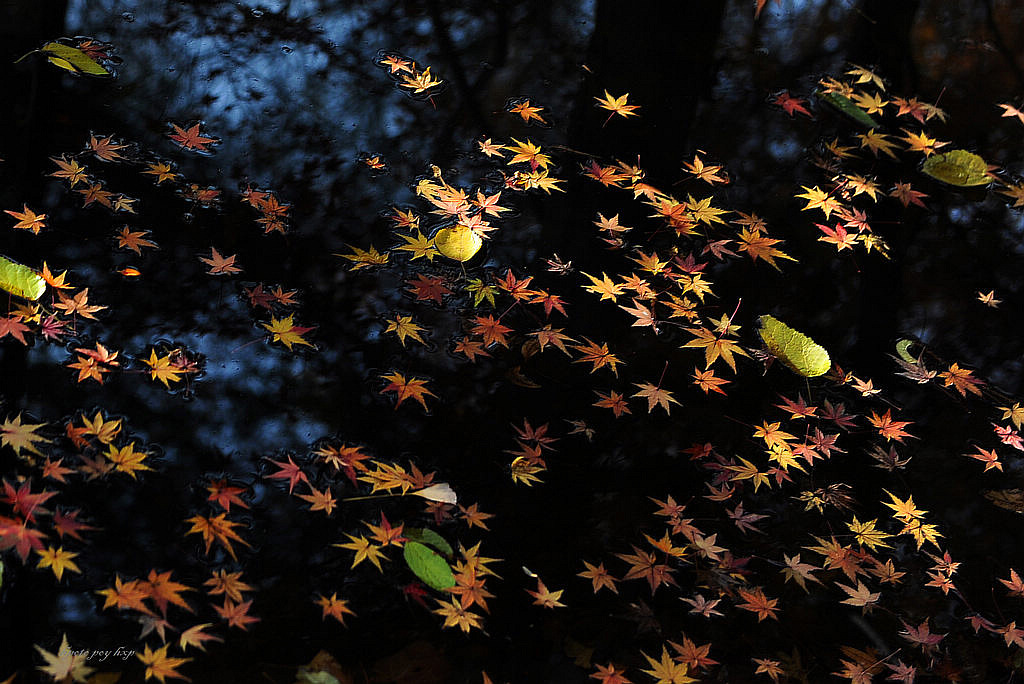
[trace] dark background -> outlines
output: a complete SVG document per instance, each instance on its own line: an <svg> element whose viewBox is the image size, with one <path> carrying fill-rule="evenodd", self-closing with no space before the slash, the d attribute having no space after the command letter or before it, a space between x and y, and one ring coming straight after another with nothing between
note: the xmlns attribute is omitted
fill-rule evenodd
<svg viewBox="0 0 1024 684"><path fill-rule="evenodd" d="M777 392L806 391L802 381L775 373L760 381L753 366L727 402L684 388L696 354L677 349L688 337L629 332L627 318L551 274L536 281L570 295L571 331L622 348L629 382L655 381L668 358L667 386L678 385L684 406L670 417L637 415L612 424L594 408L591 389L611 386L564 364L532 368L545 389L527 390L506 380L513 354L470 367L445 352L460 323L450 311L415 305L402 294L401 267L376 276L350 272L332 253L391 243L387 209L416 205L412 185L434 163L457 185L481 184L493 165L473 151L479 137L530 139L604 158L639 159L653 185L668 188L698 148L725 165L734 182L715 191L716 205L760 214L797 260L777 271L743 260L715 273L717 317L744 300L736 319L750 334L756 316L770 312L814 336L841 366L876 380L916 422L913 465L905 476L922 508L934 511L956 557L974 562L981 591L993 561L1013 565L1012 513L991 509L978 494L988 485L958 456L985 433L990 414L947 393L892 378L891 341L909 332L1015 396L1021 385L1021 215L994 193L963 193L928 182L906 161L894 172L929 194L927 211L886 206L873 215L892 246L892 259L841 256L816 241L815 216L792 195L824 181L809 159L816 142L850 130L821 106L814 120L788 117L766 103L780 89L808 98L818 78L856 64L876 67L893 93L939 104L950 116L931 131L1015 174L1020 172L1020 122L999 118L998 102L1019 104L1024 60L1015 34L1024 10L1010 2L792 2L768 5L757 23L748 2L688 2L668 13L663 2L582 2L289 2L255 5L213 2L5 3L0 22L5 63L57 36L83 34L113 42L124 62L113 82L71 77L35 58L3 69L2 208L45 207L51 227L38 237L8 230L0 238L4 254L35 267L44 259L111 309L85 335L133 354L159 339L178 341L206 357L206 369L190 401L126 374L102 386L74 383L63 345L0 343L0 387L6 416L20 411L46 422L99 406L161 452L161 469L136 483L76 484L69 491L105 530L82 556L84 573L61 584L5 555L0 676L26 665L34 642L56 650L60 635L94 648L136 644L136 627L99 608L95 589L157 569L175 568L175 579L198 585L210 572L182 521L203 507L205 477L227 475L252 486L251 550L241 554L247 579L258 587L253 612L264 620L181 670L199 682L242 676L290 682L290 669L326 647L359 678L389 681L380 660L409 647L435 680L467 681L485 667L495 681L584 681L587 675L565 654L565 637L597 647L595 659L641 665L635 651L657 652L660 641L579 583L580 561L627 549L650 522L648 496L700 497L703 476L677 452L695 442L742 445L750 431L721 416L757 423ZM402 599L395 576L348 571L349 558L328 548L381 507L349 505L326 522L260 479L267 456L304 455L315 440L331 435L362 444L381 460L415 461L495 517L483 554L505 559L486 635L439 631L435 617ZM567 152L557 159L566 194L519 197L478 268L538 273L554 251L589 273L620 268L592 234L597 211L640 221L642 207L577 175L579 158ZM110 236L123 219L80 204L48 175L52 156L80 151L91 132L124 138L174 160L193 182L223 187L229 196L220 210L195 209L130 171L91 161L88 166L141 203L129 224L152 230L162 249L139 260L114 250ZM754 636L686 620L674 595L650 600L642 586L629 597L650 602L668 639L684 628L694 639L723 645L728 682L748 677L751 648L850 643L863 636L851 621L822 630L812 611ZM261 337L235 283L207 277L196 257L211 246L239 256L245 282L279 283L301 291L300 322L316 326L317 352L293 354L251 341ZM565 418L585 418L599 430L593 443L564 437L544 484L529 489L509 483L505 454L523 417L565 435ZM448 86L432 103L404 96L374 63L379 50L397 50L432 68ZM378 374L393 368L430 377L438 399L428 417L379 397ZM271 188L292 206L292 232L264 236L236 196L245 182ZM541 618L523 598L521 564L582 597L570 610ZM397 309L434 328L431 347L405 350L382 336L381 316ZM212 158L181 153L165 137L168 122L200 121L223 140ZM312 597L332 590L351 597L357 614L348 629L321 622ZM603 126L592 99L606 89L642 105L642 117ZM549 108L554 127L528 129L503 111L507 99L526 96ZM883 483L861 463L835 473L876 493ZM391 171L377 176L356 161L361 152L383 153ZM783 511L767 528L785 549L807 542L786 538ZM388 503L389 518L415 520L421 506ZM131 262L145 277L129 283L113 272ZM991 310L975 299L992 288L1004 304ZM1014 486L1021 471L1010 462L1004 486ZM817 676L836 663L823 654ZM709 192L691 183L679 192Z"/></svg>

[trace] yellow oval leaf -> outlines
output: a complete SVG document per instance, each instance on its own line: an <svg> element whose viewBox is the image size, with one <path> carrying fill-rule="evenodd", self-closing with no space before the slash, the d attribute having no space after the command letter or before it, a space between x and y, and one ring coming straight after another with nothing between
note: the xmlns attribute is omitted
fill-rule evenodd
<svg viewBox="0 0 1024 684"><path fill-rule="evenodd" d="M63 69L73 73L82 73L102 77L111 77L111 73L81 50L58 42L49 42L40 47L40 52L46 54L50 62Z"/></svg>
<svg viewBox="0 0 1024 684"><path fill-rule="evenodd" d="M16 296L31 300L36 300L40 298L46 289L46 283L42 276L29 267L0 256L0 288L1 288Z"/></svg>
<svg viewBox="0 0 1024 684"><path fill-rule="evenodd" d="M831 367L831 361L827 351L807 336L793 329L769 315L759 317L760 330L759 334L771 353L786 366L803 377L815 377L825 374Z"/></svg>
<svg viewBox="0 0 1024 684"><path fill-rule="evenodd" d="M948 152L929 156L923 164L922 171L926 174L938 180L957 187L970 187L988 184L992 180L988 173L988 166L982 157L962 149L955 149Z"/></svg>
<svg viewBox="0 0 1024 684"><path fill-rule="evenodd" d="M434 237L434 245L443 256L461 262L469 261L482 247L482 239L470 228L460 223L452 228L443 228L437 231Z"/></svg>

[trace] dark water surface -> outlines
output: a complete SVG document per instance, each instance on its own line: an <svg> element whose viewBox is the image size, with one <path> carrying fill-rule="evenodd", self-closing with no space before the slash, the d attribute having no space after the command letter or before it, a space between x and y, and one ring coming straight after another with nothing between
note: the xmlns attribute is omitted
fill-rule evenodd
<svg viewBox="0 0 1024 684"><path fill-rule="evenodd" d="M488 2L309 2L83 2L9 4L3 11L5 64L58 36L88 35L113 44L123 61L112 80L71 77L38 56L5 68L0 209L46 211L49 226L38 236L0 226L0 253L38 269L44 260L108 309L61 343L0 341L0 415L47 423L55 443L66 419L100 409L152 450L155 471L94 481L73 474L54 500L104 529L83 543L65 539L83 570L61 581L7 550L0 608L0 677L32 682L36 643L56 652L62 634L86 649L158 647L125 611L103 610L98 590L157 569L199 590L214 569L243 570L259 622L245 631L217 624L211 631L223 638L180 669L195 681L294 681L294 669L326 649L353 681L464 681L583 682L595 663L619 662L635 682L650 681L640 651L654 655L684 632L719 661L700 681L754 681L750 659L801 650L806 681L826 681L839 668L840 646L903 652L917 664L962 663L961 681L1011 681L1016 648L983 631L976 646L964 616L978 612L1002 626L1022 616L995 579L1021 568L1020 515L988 504L981 491L1019 487L1023 468L1008 445L999 476L959 454L998 445L988 426L1022 389L1022 213L996 191L953 189L920 175L917 155L877 161L861 149L858 169L927 193L927 209L880 203L871 223L892 247L890 261L859 249L853 257L817 240L820 212L802 211L801 188L827 185L829 174L813 164L825 141L864 132L811 96L819 80L864 64L887 79L887 92L940 106L949 119L929 122L930 135L981 155L1009 183L1021 175L1023 122L1000 116L999 103L1022 104L1024 57L1017 35L1024 10L1010 2L825 2L786 0L766 7L756 24L748 2ZM775 366L765 375L748 359L726 400L690 384L701 353L679 347L692 337L671 325L657 336L582 289L583 276L549 273L544 260L556 253L586 273L621 272L623 259L594 236L597 212L642 225L649 208L580 176L582 162L615 158L644 167L648 183L683 197L715 195L715 206L760 215L794 261L777 270L745 258L707 269L714 286L704 319L734 316L744 345L756 348L755 318L769 312L813 336L842 368L874 381L920 439L907 443L908 469L889 475L862 453L767 495L747 491L729 502L769 516L760 535L723 531L717 542L754 566L750 581L792 606L782 623L762 622L731 607L717 621L694 618L680 599L708 589L715 574L680 569L678 589L624 581L621 596L591 595L580 563L603 561L618 576L628 567L612 556L663 532L646 496L688 502L706 534L730 525L683 448L711 441L726 455L757 453L750 426L783 419L776 396L826 392ZM339 253L394 246L392 208L417 209L426 228L435 220L413 189L435 164L453 186L499 192L498 164L477 150L483 138L533 140L551 154L565 193L502 192L512 210L465 276L504 276L507 268L566 298L570 317L551 319L575 337L609 342L626 364L617 378L547 352L523 359L522 340L472 365L451 351L473 307L415 302L405 289L417 272L463 278L459 264L393 257L387 269L352 271ZM833 524L842 535L848 512L807 524L792 496L840 479L856 488L861 520L890 515L876 503L883 489L915 496L963 566L962 602L908 580L876 626L832 589L806 599L775 567ZM401 592L414 578L395 549L381 574L330 546L376 522L382 509L390 519L435 529L501 560L484 633L440 628L440 620ZM319 439L360 445L376 459L431 471L489 514L489 533L432 518L419 500L352 502L326 517L284 490L267 458L308 463ZM190 183L222 190L222 203L206 208L139 173L142 164L81 160L110 187L140 200L135 215L88 207L54 177L50 158L80 153L92 133L124 140L135 160L167 159ZM146 380L141 360L100 384L75 381L72 349L99 343L133 356L184 346L202 364L203 374L175 392ZM925 341L941 359L974 369L999 391L970 402L935 381L925 388L893 376L893 341L906 333ZM184 520L220 511L206 501L208 481L222 478L246 489L238 559L204 550ZM249 306L242 290L258 283L298 290L297 320L316 349L265 343L267 314ZM512 484L508 468L524 418L560 437L541 485ZM629 393L662 377L683 403L668 417L633 399L633 415L619 420L592 405L595 390ZM430 99L409 97L377 62L390 51L410 56L446 82ZM265 234L239 195L247 185L270 190L290 205L289 232ZM380 376L393 371L430 378L429 416L411 400L394 409ZM190 154L167 139L169 123L197 123L221 140L213 155ZM936 655L899 640L900 620L926 620L951 637ZM566 593L567 609L549 611L530 605L523 566ZM711 188L680 173L698 151L725 167L732 183ZM400 346L384 328L397 311L430 329L427 345ZM610 121L593 103L606 90L641 105L640 118ZM114 247L121 226L149 230L161 249L140 256ZM183 595L200 611L171 613L176 629L219 620L199 591ZM514 97L542 104L551 127L528 126L505 109ZM204 273L211 246L238 258L243 274L221 279ZM322 622L314 598L336 591L358 616ZM768 101L783 89L811 101L814 117L789 117ZM344 477L310 464L309 475L340 497L360 494ZM5 483L31 475L34 488L51 486L4 448ZM125 664L90 664L141 682L142 668L134 657ZM519 308L510 315L518 334L545 321ZM889 113L887 133L922 127ZM569 435L572 420L584 420L595 436ZM929 562L919 554L906 563L923 579ZM360 158L386 158L387 172L372 171ZM996 309L977 300L991 289L1002 302ZM916 552L903 536L900 561Z"/></svg>

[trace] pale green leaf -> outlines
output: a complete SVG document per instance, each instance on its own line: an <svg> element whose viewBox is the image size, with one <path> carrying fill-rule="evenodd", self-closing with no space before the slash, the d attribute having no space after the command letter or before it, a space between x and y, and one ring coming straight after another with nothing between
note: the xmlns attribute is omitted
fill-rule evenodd
<svg viewBox="0 0 1024 684"><path fill-rule="evenodd" d="M831 361L827 351L807 336L793 329L769 315L759 317L760 328L759 333L770 352L786 366L800 375L806 377L815 377L826 373L831 367Z"/></svg>
<svg viewBox="0 0 1024 684"><path fill-rule="evenodd" d="M46 281L32 269L22 264L13 261L0 255L0 288L16 296L31 300L36 300L40 298L46 289Z"/></svg>
<svg viewBox="0 0 1024 684"><path fill-rule="evenodd" d="M40 52L47 55L50 62L61 68L74 73L81 73L103 77L111 77L111 73L81 50L58 42L48 42L40 48Z"/></svg>
<svg viewBox="0 0 1024 684"><path fill-rule="evenodd" d="M959 187L970 187L988 184L991 180L988 171L988 166L984 159L977 155L962 149L955 149L944 153L932 155L925 160L922 169L924 173L947 184Z"/></svg>
<svg viewBox="0 0 1024 684"><path fill-rule="evenodd" d="M455 580L450 567L443 557L432 549L418 542L408 540L403 547L403 556L410 569L424 582L429 586L437 590L442 591L455 585Z"/></svg>

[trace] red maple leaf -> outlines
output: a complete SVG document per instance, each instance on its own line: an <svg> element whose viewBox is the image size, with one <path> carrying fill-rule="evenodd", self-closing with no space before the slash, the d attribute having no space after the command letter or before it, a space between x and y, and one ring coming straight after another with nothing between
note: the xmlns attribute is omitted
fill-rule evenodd
<svg viewBox="0 0 1024 684"><path fill-rule="evenodd" d="M200 124L196 123L187 130L173 123L169 123L174 133L168 133L168 137L186 150L192 150L203 153L210 153L209 145L217 144L221 141L218 138L205 136L199 133Z"/></svg>

